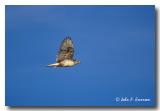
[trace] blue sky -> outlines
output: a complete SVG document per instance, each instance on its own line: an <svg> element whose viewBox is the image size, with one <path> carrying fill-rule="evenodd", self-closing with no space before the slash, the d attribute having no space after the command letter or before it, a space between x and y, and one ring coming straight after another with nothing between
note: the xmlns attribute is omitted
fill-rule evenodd
<svg viewBox="0 0 160 111"><path fill-rule="evenodd" d="M155 26L155 10L154 6L6 6L6 105L13 106L151 106L155 105ZM45 67L47 64L54 63L61 42L67 35L71 36L74 42L75 50L75 58L81 61L80 64L70 68L51 68ZM152 100L149 102L116 102L115 97L131 97L148 98Z"/></svg>

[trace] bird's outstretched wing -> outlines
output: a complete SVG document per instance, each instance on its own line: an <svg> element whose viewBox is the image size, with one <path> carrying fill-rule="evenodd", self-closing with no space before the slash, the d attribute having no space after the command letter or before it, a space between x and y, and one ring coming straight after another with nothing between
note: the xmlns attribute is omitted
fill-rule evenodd
<svg viewBox="0 0 160 111"><path fill-rule="evenodd" d="M62 60L69 59L73 59L74 54L73 41L72 42L71 37L66 37L62 42L57 56L56 61L57 62L64 61Z"/></svg>

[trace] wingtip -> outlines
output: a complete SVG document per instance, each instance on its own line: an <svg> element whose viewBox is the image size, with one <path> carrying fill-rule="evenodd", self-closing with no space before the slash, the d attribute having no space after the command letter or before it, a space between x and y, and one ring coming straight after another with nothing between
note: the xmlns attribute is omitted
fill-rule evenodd
<svg viewBox="0 0 160 111"><path fill-rule="evenodd" d="M45 67L51 67L49 65L45 65Z"/></svg>
<svg viewBox="0 0 160 111"><path fill-rule="evenodd" d="M71 36L66 36L66 40L67 39L71 40Z"/></svg>

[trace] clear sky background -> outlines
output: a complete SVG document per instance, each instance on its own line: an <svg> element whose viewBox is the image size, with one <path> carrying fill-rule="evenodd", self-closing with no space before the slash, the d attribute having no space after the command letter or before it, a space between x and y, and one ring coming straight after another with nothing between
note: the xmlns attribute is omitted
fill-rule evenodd
<svg viewBox="0 0 160 111"><path fill-rule="evenodd" d="M155 11L154 6L6 6L6 105L13 106L151 106L155 105ZM59 48L61 41L70 34L74 42L75 50L75 58L81 61L80 64L70 68L49 68L44 66L55 62L57 52ZM152 100L149 102L116 102L115 97L129 97L148 98Z"/></svg>

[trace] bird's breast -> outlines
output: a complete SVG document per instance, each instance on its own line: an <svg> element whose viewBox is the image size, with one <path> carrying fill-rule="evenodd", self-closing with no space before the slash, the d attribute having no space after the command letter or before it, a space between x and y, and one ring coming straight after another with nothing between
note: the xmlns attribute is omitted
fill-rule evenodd
<svg viewBox="0 0 160 111"><path fill-rule="evenodd" d="M60 63L64 66L73 66L74 64L75 63L71 60L65 60Z"/></svg>

